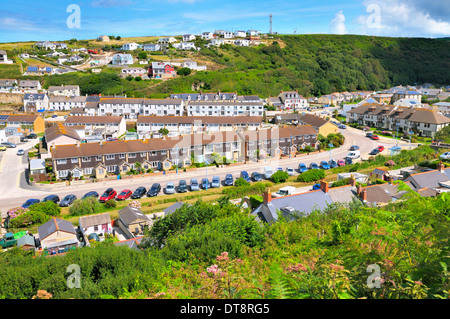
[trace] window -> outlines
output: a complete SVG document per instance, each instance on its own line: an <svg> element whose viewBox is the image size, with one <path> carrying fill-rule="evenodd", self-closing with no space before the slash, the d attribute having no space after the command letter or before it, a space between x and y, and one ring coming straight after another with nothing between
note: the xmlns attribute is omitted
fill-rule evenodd
<svg viewBox="0 0 450 319"><path fill-rule="evenodd" d="M146 153L145 152L141 152L140 155L142 157L146 157Z"/></svg>
<svg viewBox="0 0 450 319"><path fill-rule="evenodd" d="M102 161L102 156L96 156L96 161Z"/></svg>
<svg viewBox="0 0 450 319"><path fill-rule="evenodd" d="M93 168L84 168L83 171L84 175L91 175L93 170Z"/></svg>
<svg viewBox="0 0 450 319"><path fill-rule="evenodd" d="M129 153L128 156L130 158L135 158L136 157L136 153ZM120 159L120 156L119 157Z"/></svg>
<svg viewBox="0 0 450 319"><path fill-rule="evenodd" d="M115 155L106 155L106 159L109 160L114 160L115 159Z"/></svg>
<svg viewBox="0 0 450 319"><path fill-rule="evenodd" d="M94 225L94 231L98 231L98 225Z"/></svg>
<svg viewBox="0 0 450 319"><path fill-rule="evenodd" d="M91 160L91 158L89 157L83 157L82 160L82 162L90 162Z"/></svg>
<svg viewBox="0 0 450 319"><path fill-rule="evenodd" d="M78 158L71 158L71 163L78 163Z"/></svg>
<svg viewBox="0 0 450 319"><path fill-rule="evenodd" d="M58 166L59 165L67 164L67 160L65 159L58 159L57 162Z"/></svg>
<svg viewBox="0 0 450 319"><path fill-rule="evenodd" d="M58 174L60 178L67 177L68 175L68 170L60 170L62 171L58 171Z"/></svg>
<svg viewBox="0 0 450 319"><path fill-rule="evenodd" d="M108 165L107 167L107 171L110 172L116 172L116 165Z"/></svg>

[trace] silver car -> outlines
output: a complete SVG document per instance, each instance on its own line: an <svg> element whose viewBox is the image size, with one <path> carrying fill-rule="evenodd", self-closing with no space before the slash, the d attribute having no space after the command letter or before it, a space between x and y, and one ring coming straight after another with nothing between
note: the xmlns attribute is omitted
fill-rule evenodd
<svg viewBox="0 0 450 319"><path fill-rule="evenodd" d="M21 156L25 154L24 150L23 149L19 149L17 152L17 155Z"/></svg>
<svg viewBox="0 0 450 319"><path fill-rule="evenodd" d="M289 176L291 176L295 175L295 172L293 168L289 167L287 167L286 169L286 173L287 172Z"/></svg>
<svg viewBox="0 0 450 319"><path fill-rule="evenodd" d="M174 194L175 192L175 187L173 183L172 182L168 182L170 183L167 183L165 190L165 193L168 194Z"/></svg>

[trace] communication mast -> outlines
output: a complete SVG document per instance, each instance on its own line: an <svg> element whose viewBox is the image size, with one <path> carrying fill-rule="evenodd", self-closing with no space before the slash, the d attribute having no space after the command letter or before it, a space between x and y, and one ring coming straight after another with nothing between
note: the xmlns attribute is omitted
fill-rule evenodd
<svg viewBox="0 0 450 319"><path fill-rule="evenodd" d="M270 23L269 34L272 34L272 14L270 14L269 18L270 16Z"/></svg>

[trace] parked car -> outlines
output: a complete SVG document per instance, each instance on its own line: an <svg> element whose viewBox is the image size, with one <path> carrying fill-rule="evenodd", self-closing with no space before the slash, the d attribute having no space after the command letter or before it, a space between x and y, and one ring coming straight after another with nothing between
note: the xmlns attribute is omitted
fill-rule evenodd
<svg viewBox="0 0 450 319"><path fill-rule="evenodd" d="M298 167L298 168L300 172L301 173L305 172L309 169L307 167L304 163L300 163Z"/></svg>
<svg viewBox="0 0 450 319"><path fill-rule="evenodd" d="M446 160L450 159L450 152L445 152L439 156L441 157L439 158Z"/></svg>
<svg viewBox="0 0 450 319"><path fill-rule="evenodd" d="M379 140L379 136L377 135L372 135L371 138L373 140Z"/></svg>
<svg viewBox="0 0 450 319"><path fill-rule="evenodd" d="M23 149L19 149L17 152L17 155L20 156L24 155L25 153Z"/></svg>
<svg viewBox="0 0 450 319"><path fill-rule="evenodd" d="M250 177L247 171L241 171L240 176L242 178L246 181L248 182L252 181L250 179Z"/></svg>
<svg viewBox="0 0 450 319"><path fill-rule="evenodd" d="M200 189L199 186L197 179L191 179L190 184L190 190L193 191L198 191Z"/></svg>
<svg viewBox="0 0 450 319"><path fill-rule="evenodd" d="M99 194L95 191L91 191L87 193L82 196L82 200L83 199L90 197L93 197L98 198L99 196Z"/></svg>
<svg viewBox="0 0 450 319"><path fill-rule="evenodd" d="M211 187L213 188L217 188L221 186L221 182L219 177L218 176L214 176L212 179L211 183Z"/></svg>
<svg viewBox="0 0 450 319"><path fill-rule="evenodd" d="M117 192L112 188L108 188L102 195L99 199L100 202L103 203L111 199L115 199Z"/></svg>
<svg viewBox="0 0 450 319"><path fill-rule="evenodd" d="M59 196L55 195L49 195L45 197L42 201L43 202L52 201L56 204L57 204L61 201L60 200Z"/></svg>
<svg viewBox="0 0 450 319"><path fill-rule="evenodd" d="M330 166L327 161L321 161L320 166L320 168L327 170L330 169Z"/></svg>
<svg viewBox="0 0 450 319"><path fill-rule="evenodd" d="M293 168L289 167L287 167L286 169L286 173L287 172L289 176L294 176L295 174L295 172Z"/></svg>
<svg viewBox="0 0 450 319"><path fill-rule="evenodd" d="M28 208L32 205L40 202L40 200L38 199L29 199L20 207L24 208Z"/></svg>
<svg viewBox="0 0 450 319"><path fill-rule="evenodd" d="M360 152L358 151L352 151L347 154L347 158L355 159L360 157Z"/></svg>
<svg viewBox="0 0 450 319"><path fill-rule="evenodd" d="M353 163L353 162L352 158L346 157L345 160L346 165L349 165Z"/></svg>
<svg viewBox="0 0 450 319"><path fill-rule="evenodd" d="M352 151L359 150L359 146L357 145L353 145L350 147L350 151Z"/></svg>
<svg viewBox="0 0 450 319"><path fill-rule="evenodd" d="M183 193L188 191L188 186L186 181L184 180L180 180L178 186L178 191L179 193Z"/></svg>
<svg viewBox="0 0 450 319"><path fill-rule="evenodd" d="M310 163L310 169L319 169L319 167L316 163L312 162L314 163Z"/></svg>
<svg viewBox="0 0 450 319"><path fill-rule="evenodd" d="M264 169L264 174L266 179L270 179L273 174L273 169L271 167L267 166Z"/></svg>
<svg viewBox="0 0 450 319"><path fill-rule="evenodd" d="M53 118L57 118L59 116L55 114L54 114L50 117Z"/></svg>
<svg viewBox="0 0 450 319"><path fill-rule="evenodd" d="M368 132L366 133L366 137L367 137L371 138L373 134L372 132Z"/></svg>
<svg viewBox="0 0 450 319"><path fill-rule="evenodd" d="M342 124L341 123L338 127L341 129L346 129L346 126Z"/></svg>
<svg viewBox="0 0 450 319"><path fill-rule="evenodd" d="M131 196L131 199L138 199L145 195L147 191L145 187L141 186L137 188Z"/></svg>
<svg viewBox="0 0 450 319"><path fill-rule="evenodd" d="M174 183L170 182L166 184L165 193L168 194L174 194L175 192L175 188Z"/></svg>
<svg viewBox="0 0 450 319"><path fill-rule="evenodd" d="M212 187L210 187L210 183L209 180L207 178L203 178L201 181L201 187L206 190Z"/></svg>
<svg viewBox="0 0 450 319"><path fill-rule="evenodd" d="M369 154L370 155L378 155L380 151L379 152L378 148L376 148L372 150L371 151Z"/></svg>
<svg viewBox="0 0 450 319"><path fill-rule="evenodd" d="M258 172L253 172L251 178L252 176L252 178L255 182L262 181L262 177L260 173Z"/></svg>
<svg viewBox="0 0 450 319"><path fill-rule="evenodd" d="M27 135L26 138L29 139L34 139L38 137L37 134L33 133L31 133Z"/></svg>
<svg viewBox="0 0 450 319"><path fill-rule="evenodd" d="M126 200L130 198L132 194L132 191L128 189L124 189L126 190L122 190L119 194L118 196L117 194L116 200L120 201L122 200Z"/></svg>
<svg viewBox="0 0 450 319"><path fill-rule="evenodd" d="M317 190L321 189L321 187L320 183L316 183L318 184L314 184L312 187L312 190Z"/></svg>
<svg viewBox="0 0 450 319"><path fill-rule="evenodd" d="M7 148L16 148L16 144L9 142L5 142L1 143L1 145L6 147Z"/></svg>
<svg viewBox="0 0 450 319"><path fill-rule="evenodd" d="M227 186L232 186L234 182L234 179L232 175L231 174L227 174L224 181L224 185Z"/></svg>
<svg viewBox="0 0 450 319"><path fill-rule="evenodd" d="M7 149L7 147L2 145L0 145L0 151L6 151Z"/></svg>
<svg viewBox="0 0 450 319"><path fill-rule="evenodd" d="M68 194L70 195L67 195L60 201L59 206L62 207L68 207L77 199L76 195L72 194Z"/></svg>
<svg viewBox="0 0 450 319"><path fill-rule="evenodd" d="M338 166L345 166L346 165L344 160L342 159L338 160L338 164L337 162Z"/></svg>
<svg viewBox="0 0 450 319"><path fill-rule="evenodd" d="M338 167L338 163L333 159L332 160L331 159L329 163L330 167L330 168L334 168Z"/></svg>
<svg viewBox="0 0 450 319"><path fill-rule="evenodd" d="M385 149L384 146L381 145L379 146L378 147L379 152L385 151L383 150Z"/></svg>
<svg viewBox="0 0 450 319"><path fill-rule="evenodd" d="M147 194L148 198L149 197L157 196L161 190L161 185L158 183L154 183L148 191Z"/></svg>
<svg viewBox="0 0 450 319"><path fill-rule="evenodd" d="M26 142L29 140L25 137L27 136L21 136L20 138L20 142Z"/></svg>
<svg viewBox="0 0 450 319"><path fill-rule="evenodd" d="M283 171L283 168L281 167L277 167L277 171Z"/></svg>

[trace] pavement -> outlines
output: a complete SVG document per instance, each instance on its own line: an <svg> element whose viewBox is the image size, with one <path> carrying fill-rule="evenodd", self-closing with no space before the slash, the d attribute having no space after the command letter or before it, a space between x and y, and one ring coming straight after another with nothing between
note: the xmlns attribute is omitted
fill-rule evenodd
<svg viewBox="0 0 450 319"><path fill-rule="evenodd" d="M409 143L402 141L398 142L391 138L381 137L378 142L365 137L365 132L347 126L346 130L338 130L346 136L344 145L339 148L314 154L276 160L266 161L221 167L210 167L184 172L180 169L178 173L120 180L114 179L106 181L59 187L51 187L30 186L25 179L26 156L20 157L15 154L18 148L30 148L37 142L31 141L19 146L15 149L9 149L3 153L0 162L0 209L2 217L6 217L6 212L11 208L21 206L28 198L36 198L41 199L51 194L56 194L62 199L65 195L74 194L79 198L89 191L97 191L100 195L109 187L113 187L118 193L125 188L133 191L140 186L144 186L148 189L153 183L160 183L163 189L168 182L173 182L176 186L180 180L186 180L189 185L190 179L195 178L200 182L203 177L210 179L214 176L219 176L222 181L228 173L239 179L241 171L245 170L250 174L256 172L264 173L264 166L271 166L275 172L277 167L298 169L298 163L305 163L308 167L311 162L319 163L323 160L329 161L331 157L336 160L344 158L347 154L351 145L358 145L362 157L367 158L370 151L379 145L383 145L385 149L381 154L387 154L387 149L397 144L407 148ZM418 144L411 144L413 148Z"/></svg>

